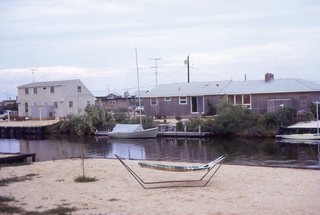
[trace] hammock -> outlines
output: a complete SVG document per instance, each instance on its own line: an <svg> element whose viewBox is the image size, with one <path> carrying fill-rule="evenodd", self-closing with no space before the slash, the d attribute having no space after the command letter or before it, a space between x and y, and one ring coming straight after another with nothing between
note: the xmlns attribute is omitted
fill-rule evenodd
<svg viewBox="0 0 320 215"><path fill-rule="evenodd" d="M115 154L116 157L129 172L140 185L145 189L165 188L178 187L202 187L206 186L218 170L227 156L226 154L221 156L209 163L205 165L186 166L172 165L156 164L152 163L140 162L138 163L140 167L152 168L152 169L168 171L182 172L191 171L208 170L200 179L192 180L182 180L156 181L146 182L136 173L124 162L125 159ZM203 180L215 167L215 170L207 180L203 182ZM156 186L149 186L151 185L158 185Z"/></svg>
<svg viewBox="0 0 320 215"><path fill-rule="evenodd" d="M205 165L188 166L172 165L166 165L162 164L150 163L140 162L138 163L140 167L150 168L158 170L169 171L181 172L194 171L209 170L217 163L218 163L223 160L226 156L227 155L222 155L213 161Z"/></svg>

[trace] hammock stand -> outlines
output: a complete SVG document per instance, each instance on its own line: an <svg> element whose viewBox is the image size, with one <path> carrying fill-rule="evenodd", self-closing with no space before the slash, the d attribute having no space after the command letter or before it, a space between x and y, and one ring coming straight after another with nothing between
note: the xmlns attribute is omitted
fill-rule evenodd
<svg viewBox="0 0 320 215"><path fill-rule="evenodd" d="M175 171L180 172L193 171L208 170L200 179L190 180L178 180L160 181L156 181L146 182L136 173L124 162L125 159L115 154L116 157L127 170L141 186L145 189L169 188L180 187L205 187L210 181L219 169L227 156L227 154L222 155L216 159L209 163L205 165L193 166L177 166L173 165L153 164L142 162L138 162L141 167L153 168L154 169L168 171ZM207 180L203 180L208 175ZM209 175L210 171L213 174ZM213 168L215 170L212 172ZM156 185L158 186L151 186Z"/></svg>

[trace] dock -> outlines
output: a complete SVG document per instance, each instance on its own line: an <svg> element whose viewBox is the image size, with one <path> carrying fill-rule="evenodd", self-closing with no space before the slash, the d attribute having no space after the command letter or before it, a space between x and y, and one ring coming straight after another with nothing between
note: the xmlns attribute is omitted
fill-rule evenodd
<svg viewBox="0 0 320 215"><path fill-rule="evenodd" d="M161 124L159 125L158 126L158 131L157 136L160 137L196 137L194 138L208 137L214 135L210 132L204 132L201 130L201 126L198 127L198 131L195 132L187 131L186 125L183 131L178 131L176 127L176 125L165 124Z"/></svg>
<svg viewBox="0 0 320 215"><path fill-rule="evenodd" d="M160 137L208 137L212 135L212 133L208 132L200 132L202 133L196 132L190 132L178 131L174 132L167 131L163 132L158 132L157 136Z"/></svg>
<svg viewBox="0 0 320 215"><path fill-rule="evenodd" d="M35 162L36 158L36 154L34 153L30 153L28 154L13 154L15 155L10 154L6 154L6 156L1 156L0 159L0 164L7 164L22 163L26 163L28 162L28 158L31 158L31 161L34 162Z"/></svg>
<svg viewBox="0 0 320 215"><path fill-rule="evenodd" d="M16 137L20 137L24 136L31 135L41 136L46 134L46 128L49 126L54 124L58 122L58 120L43 120L41 121L30 120L26 121L1 121L0 124L0 137L9 138Z"/></svg>

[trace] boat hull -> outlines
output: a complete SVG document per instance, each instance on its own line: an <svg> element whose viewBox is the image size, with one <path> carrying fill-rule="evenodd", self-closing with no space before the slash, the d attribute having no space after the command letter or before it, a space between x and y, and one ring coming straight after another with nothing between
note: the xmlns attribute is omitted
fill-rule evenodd
<svg viewBox="0 0 320 215"><path fill-rule="evenodd" d="M152 129L147 129L139 131L131 132L109 132L107 133L108 137L113 138L129 139L133 139L150 138L154 138L157 136L157 132L158 132L157 128L150 128Z"/></svg>
<svg viewBox="0 0 320 215"><path fill-rule="evenodd" d="M304 140L320 140L320 135L315 134L311 134L311 133L309 134L294 134L280 135L276 135L277 138L287 139Z"/></svg>

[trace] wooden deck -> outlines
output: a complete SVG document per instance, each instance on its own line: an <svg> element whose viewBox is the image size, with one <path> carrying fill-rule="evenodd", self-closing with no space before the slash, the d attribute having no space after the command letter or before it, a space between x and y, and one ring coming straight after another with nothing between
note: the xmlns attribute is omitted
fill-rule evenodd
<svg viewBox="0 0 320 215"><path fill-rule="evenodd" d="M8 138L13 137L19 137L29 135L35 135L39 136L47 134L46 133L46 129L47 127L56 123L60 121L56 120L43 120L41 121L29 120L27 121L0 121L0 137L4 137Z"/></svg>
<svg viewBox="0 0 320 215"><path fill-rule="evenodd" d="M16 154L12 155L6 154L5 156L1 156L0 159L0 164L5 164L22 163L26 163L28 162L28 158L31 158L31 161L34 162L35 162L36 155L35 153L31 153L29 154Z"/></svg>
<svg viewBox="0 0 320 215"><path fill-rule="evenodd" d="M157 136L160 137L207 137L213 135L209 132L192 132L176 131L165 131L163 132L158 132Z"/></svg>

